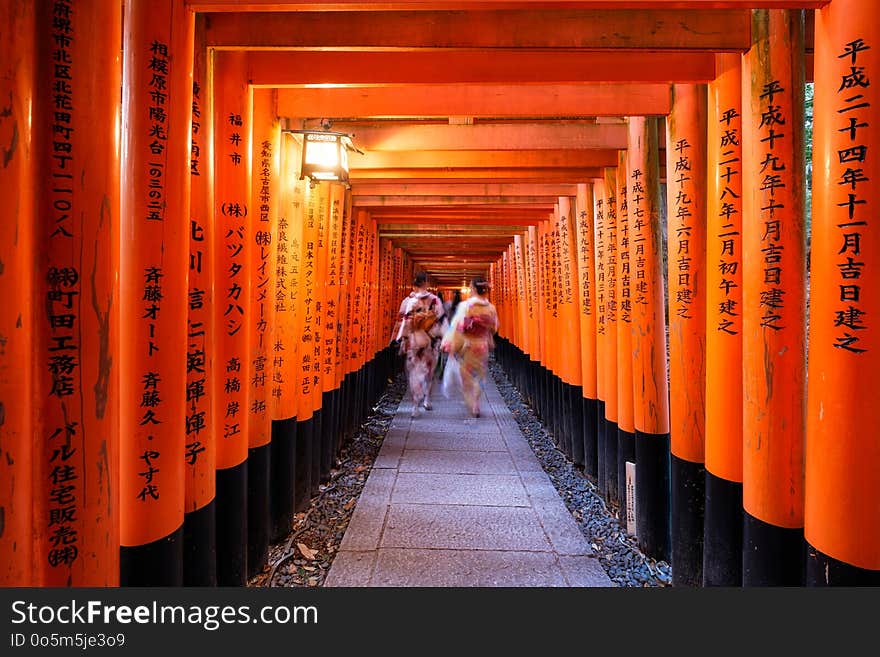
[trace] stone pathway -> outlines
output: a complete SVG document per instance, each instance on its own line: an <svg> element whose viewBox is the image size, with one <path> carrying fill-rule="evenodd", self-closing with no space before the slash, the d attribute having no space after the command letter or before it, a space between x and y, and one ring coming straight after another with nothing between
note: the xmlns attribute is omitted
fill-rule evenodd
<svg viewBox="0 0 880 657"><path fill-rule="evenodd" d="M553 587L613 586L533 453L490 378L484 394L481 418L470 418L460 400L447 400L435 392L434 408L411 420L412 401L402 401L358 502L324 586L460 587L464 586Z"/></svg>

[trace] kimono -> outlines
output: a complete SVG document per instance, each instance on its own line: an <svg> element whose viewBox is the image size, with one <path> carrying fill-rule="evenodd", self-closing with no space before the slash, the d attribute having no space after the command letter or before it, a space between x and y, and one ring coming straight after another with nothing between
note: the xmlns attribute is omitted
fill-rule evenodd
<svg viewBox="0 0 880 657"><path fill-rule="evenodd" d="M413 398L415 415L420 406L430 409L430 395L439 352L439 346L443 331L444 308L437 296L427 291L413 291L401 304L398 317L398 326L395 339L400 341L401 352L405 354L405 365L410 392ZM413 318L419 309L431 311L437 318L427 331L413 325Z"/></svg>
<svg viewBox="0 0 880 657"><path fill-rule="evenodd" d="M498 319L495 307L485 298L474 296L460 303L445 335L441 347L455 359L460 374L462 391L465 403L472 415L479 416L480 411L479 402L482 391L482 384L487 372L489 352L494 348L494 335L498 328Z"/></svg>

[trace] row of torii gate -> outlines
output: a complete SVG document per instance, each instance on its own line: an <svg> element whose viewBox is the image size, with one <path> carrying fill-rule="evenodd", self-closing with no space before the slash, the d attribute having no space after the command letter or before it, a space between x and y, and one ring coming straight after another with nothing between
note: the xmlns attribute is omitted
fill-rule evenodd
<svg viewBox="0 0 880 657"><path fill-rule="evenodd" d="M254 82L254 76L308 79L308 71L279 70L273 54L209 53L196 12L228 8L231 2L125 1L96 2L2 0L0 18L0 138L7 217L0 225L0 283L5 303L0 313L0 580L5 585L119 585L241 584L265 563L267 548L329 475L334 456L381 391L393 360L386 341L417 260L377 232L376 223L342 185L298 181L299 144L281 129L281 94ZM880 305L870 286L875 259L878 159L876 77L880 20L871 0L689 2L674 5L753 8L750 50L718 57L714 82L673 85L666 127L666 202L661 197L661 119L640 115L638 93L630 99L627 148L602 179L580 178L576 197L560 197L555 214L519 233L489 271L502 322L499 357L559 435L561 446L622 510L647 553L671 560L676 584L815 585L876 583L880 574L880 438L870 407L878 397L878 350L872 320ZM806 250L804 150L805 6L816 7L813 61L815 92L811 243ZM669 2L572 2L582 7L663 8ZM321 89L286 90L289 109L302 97ZM554 104L523 89L523 102Z"/></svg>

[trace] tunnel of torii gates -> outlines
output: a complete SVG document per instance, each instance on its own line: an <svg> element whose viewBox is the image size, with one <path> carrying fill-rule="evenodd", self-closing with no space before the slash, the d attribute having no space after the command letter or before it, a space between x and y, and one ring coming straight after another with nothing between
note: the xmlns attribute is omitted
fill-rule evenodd
<svg viewBox="0 0 880 657"><path fill-rule="evenodd" d="M837 585L880 583L880 325L880 191L880 6L873 0L612 0L573 2L309 2L199 0L0 0L0 192L4 210L0 233L0 583L31 586L240 585L266 563L268 543L285 535L396 368L390 336L414 270L428 270L435 287L448 290L477 274L488 276L501 319L496 356L551 430L560 449L592 479L649 556L670 561L675 585ZM300 180L302 128L327 124L354 137L349 184ZM814 81L811 229L806 219L805 81Z"/></svg>

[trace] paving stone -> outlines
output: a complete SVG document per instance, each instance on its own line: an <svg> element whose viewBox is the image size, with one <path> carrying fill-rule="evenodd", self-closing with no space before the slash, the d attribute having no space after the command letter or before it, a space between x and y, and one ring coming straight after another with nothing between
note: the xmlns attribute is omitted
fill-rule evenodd
<svg viewBox="0 0 880 657"><path fill-rule="evenodd" d="M365 587L369 585L377 554L375 551L354 551L342 550L335 555L331 568L323 584L324 587Z"/></svg>
<svg viewBox="0 0 880 657"><path fill-rule="evenodd" d="M504 452L433 450L419 450L407 449L398 463L401 472L449 473L458 474L515 474L517 470L509 454Z"/></svg>
<svg viewBox="0 0 880 657"><path fill-rule="evenodd" d="M372 586L401 587L563 587L567 585L555 555L545 552L396 549L379 549L371 583Z"/></svg>
<svg viewBox="0 0 880 657"><path fill-rule="evenodd" d="M453 433L490 433L501 436L501 432L493 417L484 417L477 418L463 417L459 419L430 418L425 411L420 417L414 419L409 434L426 432Z"/></svg>
<svg viewBox="0 0 880 657"><path fill-rule="evenodd" d="M370 472L358 502L367 501L375 503L389 503L397 474L397 470L379 469L375 469Z"/></svg>
<svg viewBox="0 0 880 657"><path fill-rule="evenodd" d="M521 471L520 476L522 481L529 496L533 501L538 500L560 500L559 495L546 473L541 469L528 471Z"/></svg>
<svg viewBox="0 0 880 657"><path fill-rule="evenodd" d="M532 509L519 507L497 507L406 504L394 504L389 510L379 548L416 548L551 551L551 546L538 519Z"/></svg>
<svg viewBox="0 0 880 657"><path fill-rule="evenodd" d="M540 463L533 453L531 454L515 455L512 457L516 469L521 472L543 472L543 469Z"/></svg>
<svg viewBox="0 0 880 657"><path fill-rule="evenodd" d="M406 449L445 450L461 451L462 450L477 451L508 452L505 444L500 434L460 434L436 432L414 432L407 438Z"/></svg>
<svg viewBox="0 0 880 657"><path fill-rule="evenodd" d="M533 506L538 517L555 551L561 555L591 555L592 551L588 542L559 497L555 500L540 499L534 501Z"/></svg>
<svg viewBox="0 0 880 657"><path fill-rule="evenodd" d="M587 556L572 556L560 555L559 560L564 575L570 586L575 587L616 587L595 557Z"/></svg>
<svg viewBox="0 0 880 657"><path fill-rule="evenodd" d="M373 550L378 547L384 526L388 505L384 502L364 501L362 497L358 502L340 545L340 550Z"/></svg>
<svg viewBox="0 0 880 657"><path fill-rule="evenodd" d="M512 475L474 475L413 473L401 472L398 476L392 496L392 504L408 503L477 505L492 506L529 506L529 500L520 478Z"/></svg>

